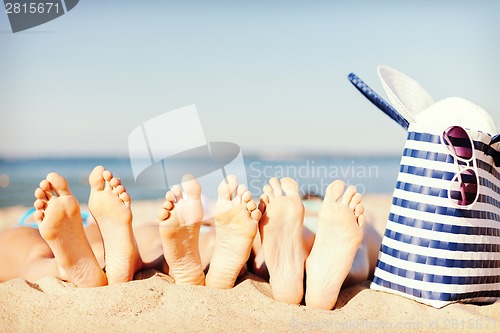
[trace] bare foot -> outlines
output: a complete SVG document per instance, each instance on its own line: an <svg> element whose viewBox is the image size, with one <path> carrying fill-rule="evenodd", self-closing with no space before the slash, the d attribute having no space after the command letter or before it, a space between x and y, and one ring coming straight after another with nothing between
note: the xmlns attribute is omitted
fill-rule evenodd
<svg viewBox="0 0 500 333"><path fill-rule="evenodd" d="M239 185L235 176L229 176L219 185L218 194L218 198L215 209L216 244L206 281L206 285L213 288L224 289L232 288L239 274L249 257L253 242L257 232L257 225L260 218L261 214L252 198L251 194L244 185Z"/></svg>
<svg viewBox="0 0 500 333"><path fill-rule="evenodd" d="M92 251L83 229L79 203L69 190L67 182L65 178L55 173L50 173L35 191L36 200L34 204L35 208L34 218L38 222L40 234L47 243L52 251L56 260L61 277L65 278L79 287L93 287L102 286L107 284L106 276L100 267Z"/></svg>
<svg viewBox="0 0 500 333"><path fill-rule="evenodd" d="M199 250L199 237L201 224L204 214L204 210L201 199L201 187L197 180L191 175L185 175L182 181L182 188L187 197L183 198L181 187L177 185L173 186L171 191L167 192L165 197L166 199L158 215L160 220L159 227L163 247L164 257L168 265L168 274L174 278L176 284L185 285L205 285L205 276L202 268Z"/></svg>
<svg viewBox="0 0 500 333"><path fill-rule="evenodd" d="M351 286L368 280L370 272L370 268L369 257L366 245L363 240L357 251L355 256L350 270L343 284L343 287Z"/></svg>
<svg viewBox="0 0 500 333"><path fill-rule="evenodd" d="M274 298L278 301L293 304L299 304L302 300L304 292L303 287L305 252L303 245L303 231L304 207L298 192L298 185L292 178L284 178L280 181L276 178L271 178L268 185L264 185L264 193L261 197L260 209L264 212L259 226L265 261L269 273L271 286Z"/></svg>
<svg viewBox="0 0 500 333"><path fill-rule="evenodd" d="M350 270L358 248L362 240L365 221L363 204L361 202L362 197L353 186L348 187L341 199L346 184L338 179L328 186L325 197L319 215L317 233L312 250L306 262L307 283L306 288L306 305L327 310L331 310L336 303L340 289Z"/></svg>
<svg viewBox="0 0 500 333"><path fill-rule="evenodd" d="M112 284L131 281L135 272L142 266L142 262L138 252L132 229L132 213L130 207L131 202L130 197L118 178L113 178L112 173L101 166L96 166L89 176L89 181L91 188L88 207L91 213L99 226L103 239L105 255L105 266L108 283Z"/></svg>

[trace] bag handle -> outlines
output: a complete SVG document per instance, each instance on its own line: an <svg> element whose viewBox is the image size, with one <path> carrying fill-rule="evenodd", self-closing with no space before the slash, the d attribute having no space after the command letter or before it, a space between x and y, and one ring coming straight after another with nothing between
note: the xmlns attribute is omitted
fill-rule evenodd
<svg viewBox="0 0 500 333"><path fill-rule="evenodd" d="M393 107L365 83L358 77L354 73L350 73L348 78L353 85L369 100L376 106L390 117L406 130L408 129L409 125L409 121L404 117Z"/></svg>

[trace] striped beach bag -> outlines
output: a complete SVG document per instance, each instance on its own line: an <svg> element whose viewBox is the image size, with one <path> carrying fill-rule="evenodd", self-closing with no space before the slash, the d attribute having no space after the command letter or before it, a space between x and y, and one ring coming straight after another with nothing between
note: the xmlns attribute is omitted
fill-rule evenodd
<svg viewBox="0 0 500 333"><path fill-rule="evenodd" d="M461 98L449 98L435 102L419 84L405 75L389 67L379 66L378 72L391 104L385 101L355 75L351 74L349 78L356 88L400 125L408 131L387 223L371 288L401 295L438 308L454 302L492 303L500 299L500 152L500 137L490 116L481 108Z"/></svg>

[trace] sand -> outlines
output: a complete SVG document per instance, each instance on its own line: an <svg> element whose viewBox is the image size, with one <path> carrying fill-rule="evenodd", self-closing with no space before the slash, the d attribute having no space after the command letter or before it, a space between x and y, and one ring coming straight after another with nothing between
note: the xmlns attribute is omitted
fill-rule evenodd
<svg viewBox="0 0 500 333"><path fill-rule="evenodd" d="M84 289L51 277L44 278L34 283L18 279L0 283L0 332L93 332L100 331L141 332L146 331L187 332L246 332L359 331L381 332L396 331L428 332L437 331L500 332L500 302L491 305L451 304L439 310L399 296L370 290L368 281L343 290L334 311L319 310L304 306L283 304L272 300L269 284L250 274L241 278L232 290L213 290L205 287L175 286L167 275L154 271L145 271L137 274L134 281L105 287ZM385 221L390 204L390 197L386 195L366 196L365 201L370 218L377 221ZM0 229L8 226L19 217L26 207L0 208ZM157 202L143 202L134 204L134 215L136 219L151 219L154 215ZM383 231L383 222L375 225L379 231Z"/></svg>

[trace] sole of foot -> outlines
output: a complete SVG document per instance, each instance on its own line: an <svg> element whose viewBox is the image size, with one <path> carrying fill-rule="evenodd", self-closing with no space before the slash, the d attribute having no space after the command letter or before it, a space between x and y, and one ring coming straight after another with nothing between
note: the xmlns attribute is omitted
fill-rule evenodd
<svg viewBox="0 0 500 333"><path fill-rule="evenodd" d="M104 245L106 275L108 279L108 283L112 284L131 281L135 272L141 267L142 263L138 251L132 228L131 199L124 186L122 186L119 178L115 178L112 173L101 166L96 166L89 176L89 181L91 189L88 206L91 213L98 225L101 232Z"/></svg>
<svg viewBox="0 0 500 333"><path fill-rule="evenodd" d="M34 204L35 209L34 218L38 223L40 234L48 244L54 255L60 274L78 287L93 287L102 286L107 284L106 276L99 266L83 229L79 203L69 190L66 179L58 174L50 173L40 184L35 193L36 200Z"/></svg>
<svg viewBox="0 0 500 333"><path fill-rule="evenodd" d="M292 178L284 178L280 181L276 178L271 178L268 185L264 186L260 201L259 208L263 213L259 226L265 263L269 272L271 286L274 298L278 301L293 304L298 304L302 301L304 292L303 286L305 253L303 242L303 231L304 209L300 196L297 183Z"/></svg>
<svg viewBox="0 0 500 333"><path fill-rule="evenodd" d="M325 197L319 213L316 237L312 250L306 261L306 271L307 275L306 288L306 305L330 311L335 305L342 285L351 268L354 258L363 238L363 230L365 223L364 208L361 194L357 193L355 186L350 186L346 189L346 183L337 180L328 186Z"/></svg>
<svg viewBox="0 0 500 333"><path fill-rule="evenodd" d="M205 283L208 287L220 289L227 289L233 287L238 276L248 260L257 231L259 218L261 218L261 214L252 198L251 194L244 185L238 185L237 177L230 175L220 183L218 190L218 197L215 209L215 222L216 238L214 251Z"/></svg>
<svg viewBox="0 0 500 333"><path fill-rule="evenodd" d="M158 217L160 221L159 226L165 260L168 266L168 274L174 279L176 284L183 285L205 285L205 277L202 267L199 250L199 240L201 223L204 215L204 210L201 198L201 187L197 180L191 175L185 175L182 181L182 188L178 185L173 186L171 190L166 193L164 202L158 214ZM185 196L182 195L184 190Z"/></svg>

